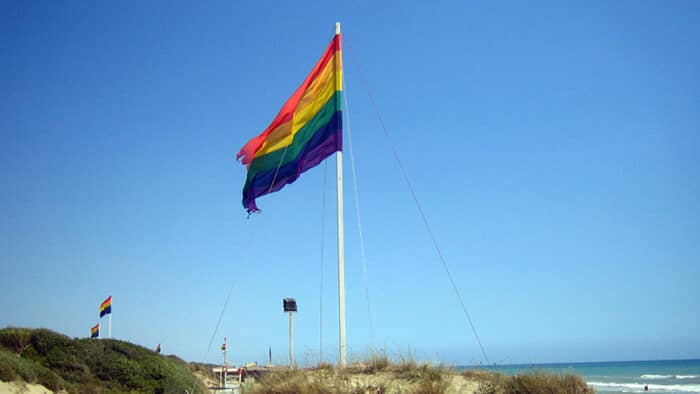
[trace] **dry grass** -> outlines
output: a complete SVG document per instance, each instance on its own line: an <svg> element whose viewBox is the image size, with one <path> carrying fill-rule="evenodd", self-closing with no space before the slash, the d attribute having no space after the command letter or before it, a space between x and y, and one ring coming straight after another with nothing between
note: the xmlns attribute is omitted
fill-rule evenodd
<svg viewBox="0 0 700 394"><path fill-rule="evenodd" d="M314 370L331 371L335 370L335 366L333 364L325 362L321 363L320 363L314 367L311 368L311 370Z"/></svg>
<svg viewBox="0 0 700 394"><path fill-rule="evenodd" d="M320 394L331 394L348 392L338 387L339 381L332 385L332 379L326 379L334 374L334 370L326 368L319 368L320 374L315 374L307 372L303 370L280 370L269 373L263 376L254 384L245 388L244 391L247 394L260 394L264 393L275 394L294 394L292 393L307 394L315 393Z"/></svg>
<svg viewBox="0 0 700 394"><path fill-rule="evenodd" d="M367 360L353 363L346 368L337 368L331 364L323 363L307 370L282 370L270 372L262 377L252 385L248 385L244 391L247 394L269 393L276 394L299 393L343 393L360 394L375 393L379 394L403 392L427 394L445 393L449 384L447 377L449 373L454 373L443 368L435 368L425 364L419 364L412 360L404 360L393 365L385 355L376 355Z"/></svg>
<svg viewBox="0 0 700 394"><path fill-rule="evenodd" d="M449 384L446 380L442 378L439 380L430 380L425 378L416 383L413 392L417 394L443 394L447 391Z"/></svg>
<svg viewBox="0 0 700 394"><path fill-rule="evenodd" d="M384 371L390 366L390 362L388 358L385 354L376 354L369 359L367 363L371 365L375 372L380 371Z"/></svg>
<svg viewBox="0 0 700 394"><path fill-rule="evenodd" d="M465 371L462 375L470 379L480 381L480 385L477 393L482 394L505 394L528 393L567 394L593 394L594 390L588 386L582 378L576 375L567 374L561 375L541 372L537 371L532 373L509 376L493 372L481 371Z"/></svg>
<svg viewBox="0 0 700 394"><path fill-rule="evenodd" d="M404 380L412 384L412 393L431 394L445 393L449 385L447 376L455 372L443 367L435 367L428 364L418 364L412 359L403 360L399 363L390 365L387 369L398 379Z"/></svg>
<svg viewBox="0 0 700 394"><path fill-rule="evenodd" d="M441 380L445 374L451 372L444 367L434 367L428 364L419 364L412 360L408 360L397 364L393 364L387 369L397 377L395 378L406 380L411 382L422 381L428 381L433 382Z"/></svg>
<svg viewBox="0 0 700 394"><path fill-rule="evenodd" d="M350 373L369 374L375 374L379 372L386 371L389 367L391 363L386 355L382 354L375 354L369 358L369 359L352 363L344 370Z"/></svg>
<svg viewBox="0 0 700 394"><path fill-rule="evenodd" d="M279 370L268 373L255 383L247 384L243 391L247 394L271 393L276 394L298 393L338 394L342 393L359 394L409 393L424 394L447 394L467 392L485 394L543 393L556 394L587 394L595 392L579 377L574 375L559 375L540 372L510 376L483 370L470 370L459 373L449 368L417 363L412 359L403 359L395 363L390 362L384 355L378 355L367 360L354 363L346 368L338 368L325 362L307 370Z"/></svg>

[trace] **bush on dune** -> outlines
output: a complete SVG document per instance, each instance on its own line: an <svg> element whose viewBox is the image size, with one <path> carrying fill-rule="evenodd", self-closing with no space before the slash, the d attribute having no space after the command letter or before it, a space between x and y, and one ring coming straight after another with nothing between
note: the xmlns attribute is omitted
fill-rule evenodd
<svg viewBox="0 0 700 394"><path fill-rule="evenodd" d="M30 383L36 383L41 384L54 391L66 388L66 382L58 375L51 370L34 361L25 359L8 351L0 350L0 380L5 381L10 381L23 380Z"/></svg>
<svg viewBox="0 0 700 394"><path fill-rule="evenodd" d="M75 339L44 329L5 328L0 331L0 380L10 381L19 379L32 383L39 383L53 390L65 389L69 392L120 392L129 391L152 392L183 392L197 389L201 392L206 392L206 388L193 375L194 368L180 359L161 355L143 347L122 341L110 339L97 340L91 339Z"/></svg>
<svg viewBox="0 0 700 394"><path fill-rule="evenodd" d="M23 348L30 344L31 340L31 330L23 328L11 327L0 330L0 345L9 351L16 353L20 353Z"/></svg>

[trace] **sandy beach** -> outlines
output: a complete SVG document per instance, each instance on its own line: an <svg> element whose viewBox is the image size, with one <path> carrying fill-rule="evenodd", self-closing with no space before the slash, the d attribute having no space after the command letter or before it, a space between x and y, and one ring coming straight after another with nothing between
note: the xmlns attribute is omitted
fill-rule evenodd
<svg viewBox="0 0 700 394"><path fill-rule="evenodd" d="M0 393L16 394L20 393L27 394L49 394L54 392L42 385L23 382L18 381L12 382L6 382L0 381Z"/></svg>

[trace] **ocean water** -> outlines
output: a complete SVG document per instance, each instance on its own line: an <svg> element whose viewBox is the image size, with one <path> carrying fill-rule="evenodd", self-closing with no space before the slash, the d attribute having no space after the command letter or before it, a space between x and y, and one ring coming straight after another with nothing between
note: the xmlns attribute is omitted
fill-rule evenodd
<svg viewBox="0 0 700 394"><path fill-rule="evenodd" d="M573 373L582 376L587 383L599 393L700 393L700 359L694 360L672 360L570 363L523 365L509 365L486 367L480 367L508 374L515 374L531 372L537 370L555 373ZM646 386L649 391L644 391Z"/></svg>

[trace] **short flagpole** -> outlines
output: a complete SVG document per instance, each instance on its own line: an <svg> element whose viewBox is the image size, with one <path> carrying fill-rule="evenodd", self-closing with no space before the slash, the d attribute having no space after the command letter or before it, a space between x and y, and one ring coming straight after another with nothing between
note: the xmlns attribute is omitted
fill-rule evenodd
<svg viewBox="0 0 700 394"><path fill-rule="evenodd" d="M344 234L343 211L343 198L342 175L342 151L338 150L336 153L337 165L337 205L338 247L338 286L339 308L339 361L340 367L346 367L346 343L345 320L345 297L344 274ZM340 22L336 22L335 27L335 34L338 36L341 32Z"/></svg>
<svg viewBox="0 0 700 394"><path fill-rule="evenodd" d="M113 338L112 337L112 314L110 311L109 316L109 339Z"/></svg>
<svg viewBox="0 0 700 394"><path fill-rule="evenodd" d="M290 365L290 369L294 369L294 357L293 355L294 347L293 336L294 338L293 321L293 312L289 310L289 349Z"/></svg>

